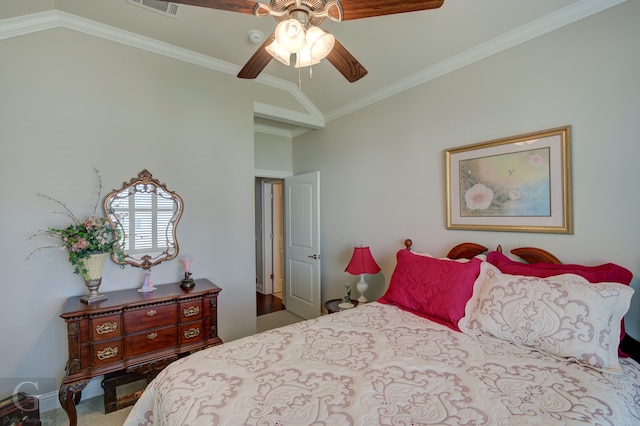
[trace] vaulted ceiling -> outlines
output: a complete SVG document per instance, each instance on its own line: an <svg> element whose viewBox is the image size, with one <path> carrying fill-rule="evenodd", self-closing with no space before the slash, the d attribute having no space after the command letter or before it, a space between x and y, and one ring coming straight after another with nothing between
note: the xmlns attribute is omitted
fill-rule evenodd
<svg viewBox="0 0 640 426"><path fill-rule="evenodd" d="M621 3L626 0L446 0L439 9L360 19L336 23L325 20L320 27L331 32L368 71L368 75L354 83L349 83L326 59L312 68L312 79L309 75L309 68L297 69L272 60L255 82L280 89L283 97L297 99L305 113L291 120L294 124L286 129L291 130L299 126L320 127L326 122L511 47ZM91 32L123 42L161 51L235 75L259 46L251 42L248 35L250 30L258 30L266 36L272 33L277 23L272 17L259 18L255 16L194 6L178 5L176 17L172 17L132 3L144 0L1 0L0 5L0 39L20 35L16 28L33 29L47 17L48 22ZM267 105L257 107L257 117L274 118L287 112L270 111Z"/></svg>

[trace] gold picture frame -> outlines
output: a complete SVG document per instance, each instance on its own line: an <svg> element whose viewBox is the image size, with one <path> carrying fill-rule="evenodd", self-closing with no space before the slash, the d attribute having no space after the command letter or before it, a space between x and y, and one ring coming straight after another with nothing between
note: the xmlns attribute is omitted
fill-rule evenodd
<svg viewBox="0 0 640 426"><path fill-rule="evenodd" d="M446 183L447 229L524 232L558 233L573 234L571 166L571 125L561 127L448 149L445 153Z"/></svg>

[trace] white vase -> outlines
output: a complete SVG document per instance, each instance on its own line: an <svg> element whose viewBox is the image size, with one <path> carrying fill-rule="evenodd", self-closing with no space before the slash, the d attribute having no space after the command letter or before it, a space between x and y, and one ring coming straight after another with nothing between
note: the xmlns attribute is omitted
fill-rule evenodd
<svg viewBox="0 0 640 426"><path fill-rule="evenodd" d="M95 254L91 254L87 257L82 259L85 268L87 269L90 280L85 280L85 284L89 290L89 294L81 297L80 301L87 303L93 303L107 299L107 296L99 293L99 287L101 283L104 263L109 254L107 253L97 253Z"/></svg>

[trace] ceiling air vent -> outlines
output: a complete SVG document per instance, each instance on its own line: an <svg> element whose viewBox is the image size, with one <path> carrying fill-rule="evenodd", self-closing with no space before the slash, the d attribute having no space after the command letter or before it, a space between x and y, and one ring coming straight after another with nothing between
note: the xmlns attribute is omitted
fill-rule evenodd
<svg viewBox="0 0 640 426"><path fill-rule="evenodd" d="M178 4L157 0L127 0L128 3L134 5L139 6L148 10L151 10L173 18L177 18L179 8Z"/></svg>

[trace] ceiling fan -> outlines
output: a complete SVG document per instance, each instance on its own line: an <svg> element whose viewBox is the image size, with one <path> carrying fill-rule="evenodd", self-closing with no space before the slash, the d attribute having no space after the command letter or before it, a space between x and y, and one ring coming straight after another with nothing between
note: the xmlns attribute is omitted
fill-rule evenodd
<svg viewBox="0 0 640 426"><path fill-rule="evenodd" d="M171 2L255 15L257 17L272 16L279 22L274 33L269 36L252 56L238 74L239 78L253 79L257 77L268 64L274 58L288 66L291 54L296 53L296 68L314 65L325 58L350 82L354 82L367 75L367 70L346 49L334 36L318 27L326 18L335 22L438 8L443 4L444 0L270 0L269 4L248 0L170 0Z"/></svg>

